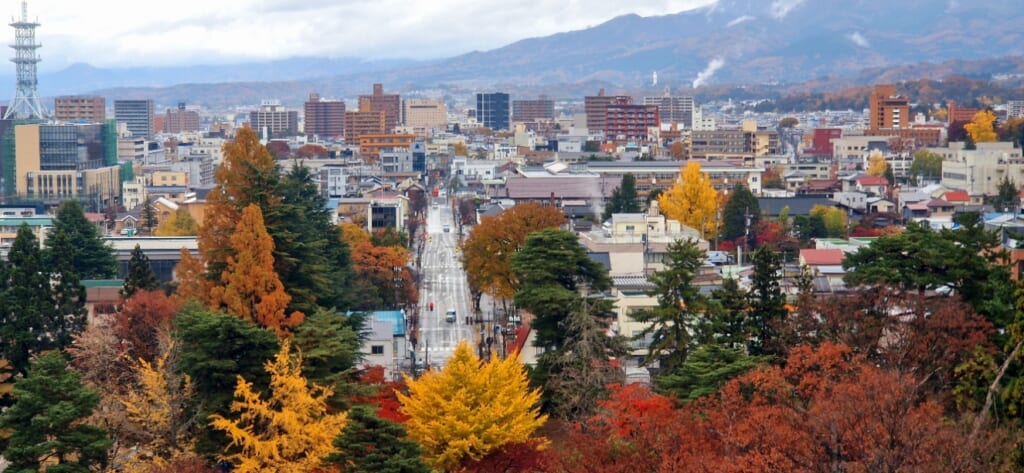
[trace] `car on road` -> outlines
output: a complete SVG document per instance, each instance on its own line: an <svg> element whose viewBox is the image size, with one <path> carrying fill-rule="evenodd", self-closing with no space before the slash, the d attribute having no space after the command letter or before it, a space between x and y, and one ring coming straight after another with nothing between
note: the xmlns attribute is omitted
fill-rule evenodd
<svg viewBox="0 0 1024 473"><path fill-rule="evenodd" d="M449 323L454 323L456 319L457 315L457 313L455 309L448 309L445 316L445 321Z"/></svg>
<svg viewBox="0 0 1024 473"><path fill-rule="evenodd" d="M443 232L447 232L446 233L450 232L450 225L448 224L444 224L443 227Z"/></svg>

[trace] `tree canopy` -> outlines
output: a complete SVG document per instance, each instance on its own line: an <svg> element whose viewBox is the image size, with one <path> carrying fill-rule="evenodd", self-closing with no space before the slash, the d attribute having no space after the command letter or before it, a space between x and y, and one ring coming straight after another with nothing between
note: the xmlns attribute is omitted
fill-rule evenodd
<svg viewBox="0 0 1024 473"><path fill-rule="evenodd" d="M609 219L613 213L638 213L642 211L637 193L635 176L631 173L626 173L623 177L620 185L614 189L604 211L603 218L605 220Z"/></svg>
<svg viewBox="0 0 1024 473"><path fill-rule="evenodd" d="M111 279L117 275L117 263L112 249L105 245L99 233L97 226L87 219L81 206L76 200L67 200L62 203L58 209L49 236L46 240L47 256L53 255L53 243L59 241L51 237L62 234L66 236L73 251L69 256L72 262L72 269L80 279Z"/></svg>
<svg viewBox="0 0 1024 473"><path fill-rule="evenodd" d="M711 239L716 235L718 227L719 196L708 177L701 170L700 164L694 161L689 161L681 170L679 179L672 188L660 195L658 200L661 210L667 218L677 220L690 227L697 229L705 239Z"/></svg>

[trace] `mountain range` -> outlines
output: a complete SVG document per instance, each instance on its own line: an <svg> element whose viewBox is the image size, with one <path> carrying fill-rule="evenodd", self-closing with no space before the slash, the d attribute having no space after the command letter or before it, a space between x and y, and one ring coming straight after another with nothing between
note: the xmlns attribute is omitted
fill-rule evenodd
<svg viewBox="0 0 1024 473"><path fill-rule="evenodd" d="M768 85L812 84L826 88L874 80L880 77L913 79L937 68L957 75L957 63L969 68L977 76L1024 73L1023 61L999 59L1008 56L1024 56L1024 9L1004 0L772 0L722 0L710 6L670 15L648 17L625 15L591 28L518 41L501 48L432 61L376 61L357 59L299 58L254 64L133 69L101 69L82 64L40 77L41 91L47 95L94 92L110 97L147 97L167 106L180 100L211 106L258 102L262 98L278 98L291 105L299 105L312 90L327 96L348 97L367 92L371 82L384 82L387 89L407 92L428 89L469 91L502 87L526 92L593 91L599 86L629 90L670 88L691 94L693 88L711 84ZM653 84L654 71L660 80Z"/></svg>

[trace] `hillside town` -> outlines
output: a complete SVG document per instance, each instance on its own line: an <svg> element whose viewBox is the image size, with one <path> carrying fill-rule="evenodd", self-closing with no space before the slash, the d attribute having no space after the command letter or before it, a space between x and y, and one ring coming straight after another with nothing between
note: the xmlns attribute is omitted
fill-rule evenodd
<svg viewBox="0 0 1024 473"><path fill-rule="evenodd" d="M466 93L371 82L355 97L328 97L312 89L302 104L268 96L258 104L162 103L143 94L40 96L35 22L24 3L12 23L17 79L13 97L0 113L0 472L609 472L906 471L1011 472L1024 470L1024 284L1024 87L1007 96L948 97L931 103L915 102L907 82L872 84L864 109L767 111L755 100L708 100L651 86L600 88L585 96L521 96L495 85Z"/></svg>

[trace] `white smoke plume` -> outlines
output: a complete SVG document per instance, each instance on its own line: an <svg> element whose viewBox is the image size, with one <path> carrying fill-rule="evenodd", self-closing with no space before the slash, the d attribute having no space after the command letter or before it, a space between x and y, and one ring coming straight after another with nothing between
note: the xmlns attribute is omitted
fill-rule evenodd
<svg viewBox="0 0 1024 473"><path fill-rule="evenodd" d="M698 74L696 79L692 82L692 87L695 88L705 84L714 75L716 71L722 68L725 64L725 60L719 56L710 61L706 68Z"/></svg>
<svg viewBox="0 0 1024 473"><path fill-rule="evenodd" d="M732 27L745 22L750 21L755 19L755 17L750 15L744 15L739 17L738 17L729 22L726 26L728 27Z"/></svg>
<svg viewBox="0 0 1024 473"><path fill-rule="evenodd" d="M853 43L862 48L870 48L870 42L859 32L855 32L847 36Z"/></svg>
<svg viewBox="0 0 1024 473"><path fill-rule="evenodd" d="M791 11L805 2L805 0L774 0L770 6L770 14L775 18L781 20Z"/></svg>

